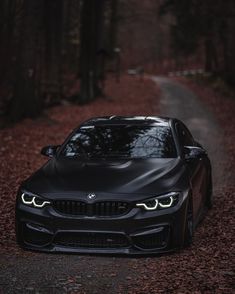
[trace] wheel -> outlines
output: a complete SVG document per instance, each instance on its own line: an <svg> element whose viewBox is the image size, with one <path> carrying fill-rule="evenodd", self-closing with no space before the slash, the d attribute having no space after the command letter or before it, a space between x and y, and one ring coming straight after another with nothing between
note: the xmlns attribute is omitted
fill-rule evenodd
<svg viewBox="0 0 235 294"><path fill-rule="evenodd" d="M188 247L192 244L193 238L194 229L193 224L193 209L192 202L190 199L188 205L187 210L185 226L184 241L184 247Z"/></svg>
<svg viewBox="0 0 235 294"><path fill-rule="evenodd" d="M206 195L206 202L205 204L208 209L211 209L213 206L213 191L212 178L210 174L209 178L207 190Z"/></svg>

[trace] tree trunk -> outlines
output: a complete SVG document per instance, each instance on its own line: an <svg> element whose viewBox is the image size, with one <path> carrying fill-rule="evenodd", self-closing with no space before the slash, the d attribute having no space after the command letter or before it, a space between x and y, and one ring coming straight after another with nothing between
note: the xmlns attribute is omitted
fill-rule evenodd
<svg viewBox="0 0 235 294"><path fill-rule="evenodd" d="M217 72L218 70L218 61L216 49L212 39L210 38L206 38L205 43L205 71L210 72Z"/></svg>
<svg viewBox="0 0 235 294"><path fill-rule="evenodd" d="M104 0L84 0L83 2L81 24L81 30L80 34L81 38L80 61L81 75L81 84L80 97L79 102L84 103L88 102L94 99L99 93L98 81L100 73L97 62L98 58L98 50L102 47L103 39L103 24L104 16L103 18L104 6Z"/></svg>
<svg viewBox="0 0 235 294"><path fill-rule="evenodd" d="M43 95L47 98L47 103L51 104L56 103L60 100L62 93L62 64L61 60L62 38L63 14L63 0L44 0L44 37L45 35L44 66L42 88Z"/></svg>
<svg viewBox="0 0 235 294"><path fill-rule="evenodd" d="M25 0L24 5L24 12L21 30L21 34L17 60L17 69L16 73L14 89L13 94L13 98L10 104L9 113L9 119L12 121L16 121L24 117L31 117L33 118L39 115L42 109L42 103L37 82L38 76L37 68L38 54L37 55L38 35L39 27L41 18L42 2L40 1Z"/></svg>
<svg viewBox="0 0 235 294"><path fill-rule="evenodd" d="M109 39L109 52L112 57L114 54L114 49L116 48L117 44L117 30L118 24L117 26L118 21L117 17L118 11L118 0L111 0L111 15L110 22Z"/></svg>
<svg viewBox="0 0 235 294"><path fill-rule="evenodd" d="M0 79L0 83L4 81L8 75L9 72L11 68L12 46L14 28L15 12L15 4L16 6L15 0L11 0L1 3L0 9L2 9L1 14L2 19L0 35L0 56L1 60Z"/></svg>

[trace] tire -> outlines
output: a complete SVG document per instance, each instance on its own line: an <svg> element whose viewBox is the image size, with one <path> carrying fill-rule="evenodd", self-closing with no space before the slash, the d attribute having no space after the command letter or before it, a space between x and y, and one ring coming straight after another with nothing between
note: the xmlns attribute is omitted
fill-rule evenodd
<svg viewBox="0 0 235 294"><path fill-rule="evenodd" d="M208 186L206 196L206 202L205 204L208 209L212 209L213 205L213 187L211 174L210 174L208 182Z"/></svg>
<svg viewBox="0 0 235 294"><path fill-rule="evenodd" d="M194 229L193 222L193 209L192 202L190 199L188 205L187 209L185 225L184 242L184 247L188 247L192 244L193 240Z"/></svg>

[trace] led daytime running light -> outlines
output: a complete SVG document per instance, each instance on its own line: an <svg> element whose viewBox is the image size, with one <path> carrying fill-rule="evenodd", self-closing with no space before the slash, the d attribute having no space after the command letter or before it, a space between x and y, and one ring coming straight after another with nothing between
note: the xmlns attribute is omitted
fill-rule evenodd
<svg viewBox="0 0 235 294"><path fill-rule="evenodd" d="M176 192L170 192L170 193L157 197L159 198L152 199L150 200L155 201L155 202L154 206L148 206L147 203L149 201L144 201L141 203L137 203L136 206L139 207L144 208L146 210L150 211L155 210L159 207L160 208L168 208L172 206L174 202L175 198L174 197L180 193ZM166 204L162 203L162 200L167 200L165 199L169 199L169 203Z"/></svg>
<svg viewBox="0 0 235 294"><path fill-rule="evenodd" d="M168 197L170 198L170 203L168 204L162 204L159 200L159 206L162 208L167 208L172 206L170 205L172 205L174 200L172 196Z"/></svg>
<svg viewBox="0 0 235 294"><path fill-rule="evenodd" d="M156 210L158 206L158 202L159 203L157 199L153 199L155 200L155 205L151 207L148 206L144 203L140 203L136 204L136 206L145 208L147 210Z"/></svg>
<svg viewBox="0 0 235 294"><path fill-rule="evenodd" d="M36 196L32 196L32 199L30 200L25 200L25 194L24 192L21 196L22 202L27 205L33 205L34 207L41 208L45 206L46 204L50 204L50 202L48 201L44 201L40 204L37 204L35 200L36 198Z"/></svg>

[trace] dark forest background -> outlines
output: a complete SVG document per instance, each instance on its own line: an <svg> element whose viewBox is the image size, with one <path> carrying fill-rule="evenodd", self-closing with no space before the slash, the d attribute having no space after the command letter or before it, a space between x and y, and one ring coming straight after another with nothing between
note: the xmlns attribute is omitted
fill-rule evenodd
<svg viewBox="0 0 235 294"><path fill-rule="evenodd" d="M47 107L60 103L64 100L68 100L73 103L87 103L96 98L105 96L105 81L108 75L115 75L118 83L121 73L131 69L136 73L167 74L172 71L193 70L202 70L214 76L218 76L232 86L235 86L235 0L148 0L142 1L134 0L0 0L0 116L9 121L14 122L26 117L36 117ZM71 94L69 90L74 82L79 80L79 91Z"/></svg>

